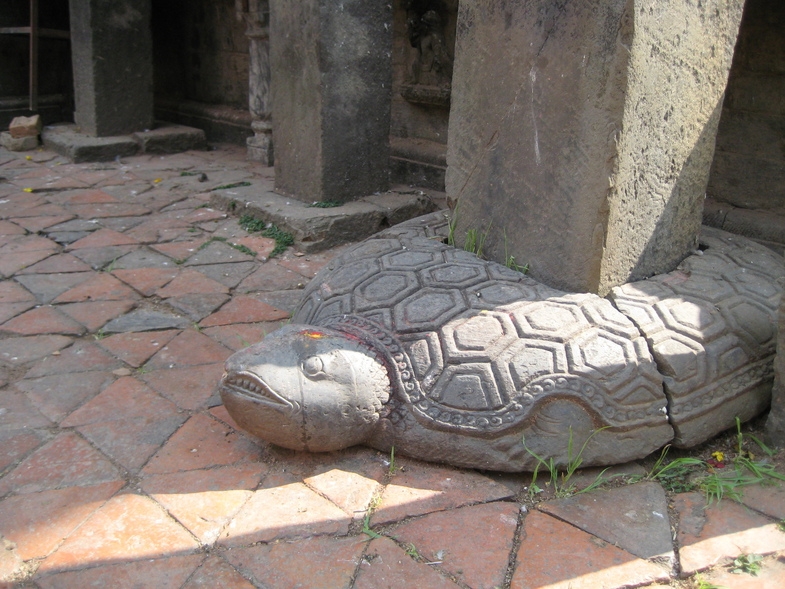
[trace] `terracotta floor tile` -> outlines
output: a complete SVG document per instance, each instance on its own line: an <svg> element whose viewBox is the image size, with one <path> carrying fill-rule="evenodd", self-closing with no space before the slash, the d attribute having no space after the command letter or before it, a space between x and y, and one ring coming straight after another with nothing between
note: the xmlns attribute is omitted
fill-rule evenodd
<svg viewBox="0 0 785 589"><path fill-rule="evenodd" d="M195 470L170 474L147 476L142 482L142 488L164 507L173 516L205 544L213 544L224 527L241 508L249 498L267 469L263 464L253 463L208 470Z"/></svg>
<svg viewBox="0 0 785 589"><path fill-rule="evenodd" d="M40 303L49 303L60 294L91 278L95 273L91 271L89 272L67 273L41 274L33 275L18 275L15 279L35 296Z"/></svg>
<svg viewBox="0 0 785 589"><path fill-rule="evenodd" d="M44 274L63 273L86 272L90 272L90 267L77 258L69 254L65 253L52 256L19 272L19 274Z"/></svg>
<svg viewBox="0 0 785 589"><path fill-rule="evenodd" d="M0 248L0 255L5 256L10 254L23 253L27 253L36 251L53 252L57 249L57 245L45 237L34 235L27 235L15 239Z"/></svg>
<svg viewBox="0 0 785 589"><path fill-rule="evenodd" d="M191 240L187 240L157 244L150 246L155 250L163 254L168 256L174 260L186 260L197 252L202 245L207 242L208 238L204 237Z"/></svg>
<svg viewBox="0 0 785 589"><path fill-rule="evenodd" d="M86 569L53 574L36 579L37 585L42 589L70 589L91 587L131 588L180 589L205 558L201 553L153 560L148 559L136 560ZM216 589L221 586L213 585Z"/></svg>
<svg viewBox="0 0 785 589"><path fill-rule="evenodd" d="M0 363L11 365L21 365L50 355L61 350L72 343L72 338L59 335L40 335L25 337L13 337L0 340Z"/></svg>
<svg viewBox="0 0 785 589"><path fill-rule="evenodd" d="M419 554L428 562L442 561L438 567L474 589L492 589L503 585L517 525L519 507L517 503L494 502L430 514L403 524L394 530L391 535L405 546L413 545Z"/></svg>
<svg viewBox="0 0 785 589"><path fill-rule="evenodd" d="M235 296L218 311L200 322L201 327L208 327L235 324L280 321L287 318L289 313L273 307L252 297L244 296Z"/></svg>
<svg viewBox="0 0 785 589"><path fill-rule="evenodd" d="M35 251L8 253L0 253L0 276L7 277L13 276L17 272L42 260L50 256L53 252L50 250L37 250Z"/></svg>
<svg viewBox="0 0 785 589"><path fill-rule="evenodd" d="M196 410L204 407L210 398L216 393L218 383L224 371L224 363L220 363L180 368L154 370L141 376L144 381L155 390L174 402L183 409Z"/></svg>
<svg viewBox="0 0 785 589"><path fill-rule="evenodd" d="M63 222L74 217L57 204L49 203L45 202L37 206L25 208L8 216L8 220L24 227L25 220L54 217L58 217L62 220L53 223ZM28 228L28 231L35 232L38 230Z"/></svg>
<svg viewBox="0 0 785 589"><path fill-rule="evenodd" d="M114 300L110 301L100 301L76 303L65 304L58 307L61 311L84 326L88 332L93 333L98 332L105 324L114 319L127 313L136 307L136 301L132 300Z"/></svg>
<svg viewBox="0 0 785 589"><path fill-rule="evenodd" d="M41 231L49 227L65 222L74 218L74 215L64 212L61 214L37 216L18 218L12 219L13 222L33 233Z"/></svg>
<svg viewBox="0 0 785 589"><path fill-rule="evenodd" d="M190 226L187 222L173 222L167 219L160 219L155 216L146 221L127 231L126 234L142 243L151 244L170 242L182 236L188 235Z"/></svg>
<svg viewBox="0 0 785 589"><path fill-rule="evenodd" d="M355 519L363 518L374 496L380 489L379 480L365 476L361 473L334 467L326 472L305 478L304 482L310 487L329 499Z"/></svg>
<svg viewBox="0 0 785 589"><path fill-rule="evenodd" d="M139 243L132 238L111 229L106 228L102 228L79 240L69 245L67 250L74 250L88 248L103 248L109 246L135 245Z"/></svg>
<svg viewBox="0 0 785 589"><path fill-rule="evenodd" d="M103 191L96 189L84 190L76 192L65 201L72 204L103 203L112 202L117 202L117 199Z"/></svg>
<svg viewBox="0 0 785 589"><path fill-rule="evenodd" d="M679 517L679 529L677 541L680 547L679 554L682 573L688 575L742 554L765 554L773 552L785 551L785 535L774 522L748 509L744 506L729 500L725 500L707 507L704 496L699 493L678 494L671 502Z"/></svg>
<svg viewBox="0 0 785 589"><path fill-rule="evenodd" d="M89 402L73 413L61 423L62 427L74 427L102 451L127 468L133 470L140 468L159 447L184 421L186 416L178 411L175 405L164 399L133 377L122 377Z"/></svg>
<svg viewBox="0 0 785 589"><path fill-rule="evenodd" d="M19 226L14 223L7 221L0 221L0 235L23 235L27 232L23 228Z"/></svg>
<svg viewBox="0 0 785 589"><path fill-rule="evenodd" d="M761 570L755 576L744 573L732 573L729 567L716 568L701 575L702 579L716 587L736 589L782 589L785 585L785 555L781 554L764 558L761 562Z"/></svg>
<svg viewBox="0 0 785 589"><path fill-rule="evenodd" d="M195 210L184 218L185 221L192 224L196 224L219 219L224 219L228 216L226 212L209 208L210 207L204 207Z"/></svg>
<svg viewBox="0 0 785 589"><path fill-rule="evenodd" d="M230 415L223 405L219 405L210 409L209 413L221 421L232 427L234 429L240 431L241 429Z"/></svg>
<svg viewBox="0 0 785 589"><path fill-rule="evenodd" d="M189 269L184 269L170 282L164 287L158 290L156 294L162 298L167 298L195 294L201 294L228 293L229 289L221 283L208 278L197 271Z"/></svg>
<svg viewBox="0 0 785 589"><path fill-rule="evenodd" d="M203 333L233 351L237 351L255 343L259 342L269 333L275 331L286 323L282 321L267 322L248 324L238 324L225 326L211 327L203 329Z"/></svg>
<svg viewBox="0 0 785 589"><path fill-rule="evenodd" d="M112 274L136 290L144 296L149 297L176 277L180 268L140 268L138 269L126 269L114 270Z"/></svg>
<svg viewBox="0 0 785 589"><path fill-rule="evenodd" d="M139 298L135 291L109 273L101 272L103 273L94 273L92 277L69 290L64 292L54 299L53 303L70 303L90 301L113 300L125 300Z"/></svg>
<svg viewBox="0 0 785 589"><path fill-rule="evenodd" d="M30 310L4 323L0 328L0 332L18 335L42 335L47 334L70 335L82 335L86 329L82 325L68 317L52 306L42 306Z"/></svg>
<svg viewBox="0 0 785 589"><path fill-rule="evenodd" d="M276 261L271 260L267 262L256 271L243 280L237 288L237 292L245 293L250 292L261 292L287 290L302 288L308 282L303 276L287 268L278 265Z"/></svg>
<svg viewBox="0 0 785 589"><path fill-rule="evenodd" d="M23 494L74 486L92 486L102 483L121 480L117 469L104 457L79 436L72 432L63 432L29 456L15 468L0 480L0 496L8 493Z"/></svg>
<svg viewBox="0 0 785 589"><path fill-rule="evenodd" d="M34 378L59 374L75 373L93 371L111 371L122 366L122 363L103 350L93 342L78 341L57 355L51 354L32 367L25 376L25 378Z"/></svg>
<svg viewBox="0 0 785 589"><path fill-rule="evenodd" d="M314 254L310 254L300 257L290 257L286 256L279 260L278 264L295 272L307 278L312 278L338 253L337 249Z"/></svg>
<svg viewBox="0 0 785 589"><path fill-rule="evenodd" d="M184 331L172 340L159 352L153 356L149 363L151 369L170 368L203 364L212 364L225 361L231 353L228 349L215 342L205 335L190 329Z"/></svg>
<svg viewBox="0 0 785 589"><path fill-rule="evenodd" d="M56 552L44 560L39 569L40 574L63 571L98 564L122 562L145 559L154 559L176 555L185 555L198 549L198 543L182 526L169 517L163 509L150 498L124 492L109 500L61 545Z"/></svg>
<svg viewBox="0 0 785 589"><path fill-rule="evenodd" d="M165 330L149 332L133 332L116 334L98 341L98 345L111 353L116 357L137 369L153 355L166 346L181 330Z"/></svg>
<svg viewBox="0 0 785 589"><path fill-rule="evenodd" d="M290 589L294 587L306 587L310 589L347 589L352 587L352 579L367 542L366 538L361 536L344 538L311 538L295 542L284 542L233 549L224 553L225 558L241 572L248 577L254 579L256 583L269 589ZM424 589L430 589L430 586L404 583L393 587L418 587ZM381 589L387 585L378 585L373 589Z"/></svg>
<svg viewBox="0 0 785 589"><path fill-rule="evenodd" d="M119 202L117 203L74 204L66 208L71 212L82 218L90 219L99 218L140 216L150 213L149 209L140 205Z"/></svg>
<svg viewBox="0 0 785 589"><path fill-rule="evenodd" d="M412 516L458 507L471 503L494 501L512 497L514 493L508 488L477 472L436 466L407 460L398 463L405 466L405 470L396 472L395 476L385 489L381 503L371 520L374 525L396 521Z"/></svg>
<svg viewBox="0 0 785 589"><path fill-rule="evenodd" d="M88 265L95 270L102 270L110 267L113 261L141 247L137 245L120 245L122 246L94 247L87 247L80 249L74 250L73 254Z"/></svg>
<svg viewBox="0 0 785 589"><path fill-rule="evenodd" d="M4 389L0 395L0 431L15 431L30 428L41 428L48 427L52 424L43 414L38 411L27 397L22 392L11 389Z"/></svg>
<svg viewBox="0 0 785 589"><path fill-rule="evenodd" d="M183 589L255 589L253 585L241 575L230 565L219 557L212 555L207 558L199 569L194 574L183 587Z"/></svg>
<svg viewBox="0 0 785 589"><path fill-rule="evenodd" d="M212 313L231 298L228 294L218 293L211 294L196 294L173 297L166 300L167 304L188 317L195 323L200 321Z"/></svg>
<svg viewBox="0 0 785 589"><path fill-rule="evenodd" d="M111 372L101 371L93 371L70 374L62 374L18 381L15 385L18 389L26 392L28 397L40 412L53 421L57 423L78 407L98 394L116 379Z"/></svg>
<svg viewBox="0 0 785 589"><path fill-rule="evenodd" d="M122 486L121 482L109 482L90 487L74 487L13 496L0 501L0 527L3 531L3 535L17 545L17 551L23 559L40 558L49 554Z"/></svg>
<svg viewBox="0 0 785 589"><path fill-rule="evenodd" d="M0 325L29 310L35 306L35 302L23 302L21 303L0 303Z"/></svg>
<svg viewBox="0 0 785 589"><path fill-rule="evenodd" d="M17 283L13 281L0 282L0 303L4 304L26 302L33 302L36 300L34 295Z"/></svg>
<svg viewBox="0 0 785 589"><path fill-rule="evenodd" d="M258 236L245 236L240 238L230 239L231 243L247 247L256 253L257 258L261 258L263 260L268 258L275 247L275 240L269 238Z"/></svg>
<svg viewBox="0 0 785 589"><path fill-rule="evenodd" d="M633 555L552 517L536 511L526 515L521 544L517 553L517 564L512 578L511 589L536 589L546 587L556 589L595 589L599 587L611 588L642 585L658 581L668 581L670 569L639 558Z"/></svg>
<svg viewBox="0 0 785 589"><path fill-rule="evenodd" d="M44 442L43 434L34 430L0 431L0 473L9 466L14 463L39 446Z"/></svg>
<svg viewBox="0 0 785 589"><path fill-rule="evenodd" d="M258 446L225 424L204 414L197 414L188 420L147 463L142 471L145 475L193 470L233 464L240 462L259 462L261 457Z"/></svg>
<svg viewBox="0 0 785 589"><path fill-rule="evenodd" d="M363 557L363 562L359 568L353 589L372 589L400 587L419 587L431 589L456 589L457 585L444 577L428 565L416 561L409 556L389 538L380 538L372 541Z"/></svg>
<svg viewBox="0 0 785 589"><path fill-rule="evenodd" d="M351 518L336 506L312 491L300 482L256 491L222 533L219 542L224 545L233 546L248 545L260 541L267 542L283 538L299 538L322 535L347 534Z"/></svg>

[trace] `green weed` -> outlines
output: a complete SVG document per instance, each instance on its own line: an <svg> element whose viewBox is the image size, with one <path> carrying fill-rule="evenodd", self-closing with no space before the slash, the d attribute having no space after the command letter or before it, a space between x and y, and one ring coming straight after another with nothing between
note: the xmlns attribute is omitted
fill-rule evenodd
<svg viewBox="0 0 785 589"><path fill-rule="evenodd" d="M264 230L267 226L265 222L259 219L257 219L247 214L243 214L240 218L238 222L241 228L250 233L260 232Z"/></svg>
<svg viewBox="0 0 785 589"><path fill-rule="evenodd" d="M464 244L464 250L475 254L479 259L483 254L483 250L490 228L490 224L486 231L482 232L476 229L471 229L467 230L466 238Z"/></svg>
<svg viewBox="0 0 785 589"><path fill-rule="evenodd" d="M262 236L269 238L274 239L276 243L274 248L270 254L270 258L283 252L294 243L294 239L293 235L280 229L276 225L271 225L262 232Z"/></svg>
<svg viewBox="0 0 785 589"><path fill-rule="evenodd" d="M395 449L393 445L391 448L389 464L388 473L390 476L394 475L396 469L395 462Z"/></svg>
<svg viewBox="0 0 785 589"><path fill-rule="evenodd" d="M762 561L763 557L757 554L751 554L747 555L741 555L733 561L730 571L731 573L740 574L745 573L753 576L757 576L761 569L760 561Z"/></svg>
<svg viewBox="0 0 785 589"><path fill-rule="evenodd" d="M416 547L413 543L409 543L406 547L405 551L407 555L411 557L411 558L418 559L418 560L422 558Z"/></svg>

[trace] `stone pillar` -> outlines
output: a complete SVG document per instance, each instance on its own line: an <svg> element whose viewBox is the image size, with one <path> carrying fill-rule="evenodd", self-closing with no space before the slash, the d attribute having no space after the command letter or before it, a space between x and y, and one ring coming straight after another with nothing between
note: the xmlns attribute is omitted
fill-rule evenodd
<svg viewBox="0 0 785 589"><path fill-rule="evenodd" d="M152 45L150 25L151 5L149 0L70 0L71 38L75 99L76 106L75 121L83 133L99 137L121 135L153 128L153 80Z"/></svg>
<svg viewBox="0 0 785 589"><path fill-rule="evenodd" d="M271 0L271 32L270 55L272 70L271 84L274 115L273 135L275 147L276 189L306 201L347 201L387 189L389 180L389 144L391 89L392 8L390 2L361 0Z"/></svg>
<svg viewBox="0 0 785 589"><path fill-rule="evenodd" d="M502 263L511 255L519 266L528 263L532 277L559 289L605 294L613 286L672 270L695 246L721 106L744 0L707 0L700 2L637 0L611 0L602 3L543 0L461 0L459 8L447 161L446 191L457 207L456 239L460 245L470 229L485 237L484 254Z"/></svg>
<svg viewBox="0 0 785 589"><path fill-rule="evenodd" d="M269 0L251 0L245 17L247 25L246 35L249 40L249 109L253 117L252 128L255 136L247 138L248 159L260 162L267 166L272 166L274 161L273 148L271 114L269 43Z"/></svg>

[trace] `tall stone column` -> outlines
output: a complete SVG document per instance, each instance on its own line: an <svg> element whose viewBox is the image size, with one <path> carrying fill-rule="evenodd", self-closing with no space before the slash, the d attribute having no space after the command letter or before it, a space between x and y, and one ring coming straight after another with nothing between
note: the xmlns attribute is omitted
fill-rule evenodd
<svg viewBox="0 0 785 589"><path fill-rule="evenodd" d="M247 24L246 36L249 40L249 109L253 117L252 126L255 136L247 138L248 159L260 162L267 166L272 166L274 162L271 118L272 114L270 88L269 33L269 0L250 0L248 11L244 16Z"/></svg>
<svg viewBox="0 0 785 589"><path fill-rule="evenodd" d="M71 38L75 101L75 121L83 133L99 137L123 135L152 128L154 120L153 109L153 79L152 42L150 26L151 8L150 0L70 0Z"/></svg>
<svg viewBox="0 0 785 589"><path fill-rule="evenodd" d="M744 0L705 0L697 3L680 0L610 0L601 3L560 0L460 0L447 159L446 191L457 207L456 238L460 243L470 230L485 238L485 254L503 263L512 255L517 264L528 263L533 278L560 289L605 294L615 285L670 271L695 247L720 111Z"/></svg>
<svg viewBox="0 0 785 589"><path fill-rule="evenodd" d="M273 136L275 145L276 189L307 201L346 201L387 189L389 180L389 142L391 91L392 2L364 0L271 0L271 40L270 45L272 102L274 110Z"/></svg>

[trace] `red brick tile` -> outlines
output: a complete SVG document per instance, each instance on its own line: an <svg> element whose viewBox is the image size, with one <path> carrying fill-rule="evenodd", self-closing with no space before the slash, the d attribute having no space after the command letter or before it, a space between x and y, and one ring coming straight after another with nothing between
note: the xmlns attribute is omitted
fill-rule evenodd
<svg viewBox="0 0 785 589"><path fill-rule="evenodd" d="M304 479L306 484L330 500L355 519L363 518L375 494L380 488L379 480L383 476L383 470L379 469L376 478L367 476L368 473L362 473L335 467L327 471Z"/></svg>
<svg viewBox="0 0 785 589"><path fill-rule="evenodd" d="M0 332L22 335L40 335L49 334L72 335L80 335L84 333L85 329L82 325L71 319L56 309L50 306L42 306L26 312L4 323L0 328Z"/></svg>
<svg viewBox="0 0 785 589"><path fill-rule="evenodd" d="M702 575L702 579L711 586L721 588L744 589L782 589L785 585L785 555L781 554L764 558L760 563L761 569L755 576L745 573L732 573L730 568L716 568Z"/></svg>
<svg viewBox="0 0 785 589"><path fill-rule="evenodd" d="M633 555L552 517L538 512L532 512L525 517L521 543L517 555L517 562L510 589L533 589L547 586L556 589L593 589L600 587L636 586L669 579L669 568L638 558Z"/></svg>
<svg viewBox="0 0 785 589"><path fill-rule="evenodd" d="M65 253L52 256L19 272L19 274L42 274L63 273L88 272L92 269L80 260L70 254Z"/></svg>
<svg viewBox="0 0 785 589"><path fill-rule="evenodd" d="M80 191L67 199L67 203L76 204L101 203L113 202L117 202L117 199L101 190L93 189L95 190L88 190Z"/></svg>
<svg viewBox="0 0 785 589"><path fill-rule="evenodd" d="M74 217L60 206L50 203L44 203L37 206L25 208L8 216L8 220L21 225L26 218L56 217L60 217L66 220Z"/></svg>
<svg viewBox="0 0 785 589"><path fill-rule="evenodd" d="M747 486L743 489L742 503L759 512L778 520L785 520L785 488L780 484L775 485L767 484ZM785 452L780 451L772 460L772 464L780 474L785 474Z"/></svg>
<svg viewBox="0 0 785 589"><path fill-rule="evenodd" d="M278 265L276 262L271 260L267 262L261 267L246 278L237 286L237 292L265 292L303 288L308 281L301 275L293 271Z"/></svg>
<svg viewBox="0 0 785 589"><path fill-rule="evenodd" d="M21 392L11 389L2 390L0 397L0 431L8 431L21 430L29 428L37 428L48 427L52 424L46 417L37 410L26 396Z"/></svg>
<svg viewBox="0 0 785 589"><path fill-rule="evenodd" d="M189 317L192 321L197 322L210 314L229 300L230 295L222 293L213 293L209 294L194 294L168 298L166 302L177 311Z"/></svg>
<svg viewBox="0 0 785 589"><path fill-rule="evenodd" d="M150 246L155 250L175 260L185 260L197 252L202 245L207 242L207 237L192 240L164 243Z"/></svg>
<svg viewBox="0 0 785 589"><path fill-rule="evenodd" d="M258 446L223 423L204 414L197 414L187 421L148 462L142 471L146 475L194 470L233 464L240 462L260 462L260 452Z"/></svg>
<svg viewBox="0 0 785 589"><path fill-rule="evenodd" d="M283 320L289 316L288 312L273 307L252 297L246 296L235 296L218 311L200 322L201 327L208 327L235 324L265 322Z"/></svg>
<svg viewBox="0 0 785 589"><path fill-rule="evenodd" d="M224 219L228 216L226 212L205 207L198 208L184 218L185 221L192 224L197 224L220 219Z"/></svg>
<svg viewBox="0 0 785 589"><path fill-rule="evenodd" d="M268 258L275 247L275 240L269 238L257 236L247 236L245 237L230 239L231 243L244 246L250 249L256 253L256 257L264 259Z"/></svg>
<svg viewBox="0 0 785 589"><path fill-rule="evenodd" d="M191 294L201 294L228 293L229 289L224 285L209 278L197 271L189 269L184 269L170 282L164 287L158 290L156 294L162 298L178 297Z"/></svg>
<svg viewBox="0 0 785 589"><path fill-rule="evenodd" d="M127 231L126 234L142 243L150 244L154 244L172 241L187 233L190 226L188 223L181 221L173 221L169 219L161 219L156 216L149 220Z"/></svg>
<svg viewBox="0 0 785 589"><path fill-rule="evenodd" d="M68 589L94 587L136 588L148 587L158 589L179 589L204 559L204 555L194 554L185 556L174 556L162 559L124 562L81 570L58 573L34 579L41 589ZM217 588L222 586L213 585Z"/></svg>
<svg viewBox="0 0 785 589"><path fill-rule="evenodd" d="M264 465L255 463L205 470L193 470L185 472L149 476L142 481L142 488L157 501L174 517L204 544L213 544L223 528L237 513L249 498L267 469Z"/></svg>
<svg viewBox="0 0 785 589"><path fill-rule="evenodd" d="M92 277L73 288L59 295L53 302L56 303L67 303L106 300L122 300L139 298L136 292L127 286L122 282L110 274L103 272L101 273L94 273Z"/></svg>
<svg viewBox="0 0 785 589"><path fill-rule="evenodd" d="M48 252L53 252L58 249L58 246L47 238L35 235L29 235L17 238L10 242L0 248L0 253L4 256L9 254L47 251Z"/></svg>
<svg viewBox="0 0 785 589"><path fill-rule="evenodd" d="M785 550L785 535L778 528L776 524L733 501L725 500L707 507L704 496L699 493L678 494L673 500L673 506L678 514L679 522L678 543L680 547L679 554L682 574L688 575L742 554L763 554Z"/></svg>
<svg viewBox="0 0 785 589"><path fill-rule="evenodd" d="M0 283L0 303L6 304L8 303L31 302L35 301L35 297L27 290L14 281L5 281Z"/></svg>
<svg viewBox="0 0 785 589"><path fill-rule="evenodd" d="M58 572L78 567L122 561L160 558L174 554L182 554L195 551L199 545L185 529L169 517L161 507L150 498L128 493L123 493L112 498L95 513L52 554L40 566L39 573Z"/></svg>
<svg viewBox="0 0 785 589"><path fill-rule="evenodd" d="M87 248L103 248L109 246L136 245L138 242L132 238L111 229L106 228L102 228L79 240L69 245L67 249L72 250Z"/></svg>
<svg viewBox="0 0 785 589"><path fill-rule="evenodd" d="M213 341L205 335L190 329L184 331L170 342L148 362L151 369L168 368L206 364L211 364L225 361L231 353L228 349Z"/></svg>
<svg viewBox="0 0 785 589"><path fill-rule="evenodd" d="M122 483L110 482L90 487L72 487L29 494L13 496L0 501L0 527L3 531L3 535L17 545L17 551L24 560L43 557L51 553L54 549L107 500L122 487Z"/></svg>
<svg viewBox="0 0 785 589"><path fill-rule="evenodd" d="M72 432L63 432L28 457L14 469L0 480L0 496L8 493L23 494L74 486L84 487L120 480L119 473L111 463L79 436Z"/></svg>
<svg viewBox="0 0 785 589"><path fill-rule="evenodd" d="M0 472L42 444L43 440L42 434L33 430L20 430L18 431L0 431Z"/></svg>
<svg viewBox="0 0 785 589"><path fill-rule="evenodd" d="M41 274L27 275L21 274L16 277L17 281L24 285L26 289L32 293L40 303L50 303L55 297L64 292L91 278L95 273L90 271L88 272Z"/></svg>
<svg viewBox="0 0 785 589"><path fill-rule="evenodd" d="M28 397L40 412L53 421L60 421L82 404L91 399L112 383L115 379L111 372L95 371L56 375L18 381L15 386L19 389L26 392Z"/></svg>
<svg viewBox="0 0 785 589"><path fill-rule="evenodd" d="M73 250L73 254L96 270L102 270L108 267L115 260L142 247L138 245L123 245L121 246L89 247Z"/></svg>
<svg viewBox="0 0 785 589"><path fill-rule="evenodd" d="M28 178L24 179L24 188L30 188L44 190L86 188L85 184L77 180L67 177L60 176L49 171L48 173L36 178ZM19 186L21 180L18 176L15 182Z"/></svg>
<svg viewBox="0 0 785 589"><path fill-rule="evenodd" d="M155 390L174 402L183 409L196 410L203 407L216 391L218 383L223 373L224 367L223 362L214 364L168 369L159 369L142 375L142 379Z"/></svg>
<svg viewBox="0 0 785 589"><path fill-rule="evenodd" d="M8 338L0 340L0 362L14 366L37 360L57 352L71 344L73 340L69 337L57 335L41 335L37 336Z"/></svg>
<svg viewBox="0 0 785 589"><path fill-rule="evenodd" d="M23 235L27 232L24 229L14 223L6 221L0 221L0 235Z"/></svg>
<svg viewBox="0 0 785 589"><path fill-rule="evenodd" d="M13 222L29 231L34 233L55 225L69 221L75 217L71 214L63 212L63 214L37 216L18 218L13 219Z"/></svg>
<svg viewBox="0 0 785 589"><path fill-rule="evenodd" d="M277 487L257 490L221 534L220 543L229 546L247 545L261 541L266 542L283 538L300 538L321 535L347 534L351 518L336 506L312 491L300 482Z"/></svg>
<svg viewBox="0 0 785 589"><path fill-rule="evenodd" d="M98 341L98 345L108 351L116 357L130 365L137 368L144 364L147 360L170 342L175 336L179 334L181 330L163 330L165 331L120 333Z"/></svg>
<svg viewBox="0 0 785 589"><path fill-rule="evenodd" d="M254 586L226 562L217 556L212 555L207 558L203 564L188 581L183 587L183 589L254 589Z"/></svg>
<svg viewBox="0 0 785 589"><path fill-rule="evenodd" d="M129 285L143 295L149 297L176 277L179 271L179 268L141 268L137 269L129 269L113 270L113 275Z"/></svg>
<svg viewBox="0 0 785 589"><path fill-rule="evenodd" d="M58 308L68 316L85 326L90 333L95 333L109 321L127 313L136 306L136 302L132 300L113 300L109 301L102 301L75 303L60 305Z"/></svg>
<svg viewBox="0 0 785 589"><path fill-rule="evenodd" d="M255 343L259 342L269 333L275 331L285 324L284 320L275 322L266 322L250 324L238 324L226 326L211 327L203 329L203 333L233 351L237 351Z"/></svg>
<svg viewBox="0 0 785 589"><path fill-rule="evenodd" d="M210 409L209 413L221 421L232 427L234 429L239 431L241 429L230 415L223 405L219 405Z"/></svg>
<svg viewBox="0 0 785 589"><path fill-rule="evenodd" d="M330 251L298 257L286 257L278 260L278 264L308 278L312 278L320 270L336 255L336 252Z"/></svg>
<svg viewBox="0 0 785 589"><path fill-rule="evenodd" d="M0 324L4 323L25 312L35 306L35 302L25 302L23 303L0 303Z"/></svg>
<svg viewBox="0 0 785 589"><path fill-rule="evenodd" d="M75 373L91 371L110 371L122 366L122 363L101 349L94 343L81 341L64 350L59 355L52 354L44 358L42 362L35 364L24 378L34 378L58 374Z"/></svg>
<svg viewBox="0 0 785 589"><path fill-rule="evenodd" d="M412 516L459 507L472 503L493 501L512 497L515 493L506 487L479 473L431 465L407 460L397 462L405 468L397 472L382 496L382 502L372 518L372 524L393 522Z"/></svg>
<svg viewBox="0 0 785 589"><path fill-rule="evenodd" d="M132 204L119 202L117 203L107 203L79 204L69 205L68 210L81 218L88 219L100 218L123 217L129 217L145 215L150 213L149 209L143 206Z"/></svg>
<svg viewBox="0 0 785 589"><path fill-rule="evenodd" d="M405 523L394 530L391 535L404 545L413 545L421 556L427 561L433 562L440 561L439 568L454 576L463 583L473 588L491 589L503 585L517 525L519 507L517 503L494 502L489 504L477 505L436 513Z"/></svg>
<svg viewBox="0 0 785 589"><path fill-rule="evenodd" d="M48 257L53 253L52 250L35 250L35 251L4 253L0 252L0 276L9 277L13 275L17 272L42 260Z"/></svg>
<svg viewBox="0 0 785 589"><path fill-rule="evenodd" d="M379 538L371 542L363 558L363 562L359 568L353 589L371 589L401 587L419 587L431 589L455 589L456 585L441 575L428 565L416 561L409 556L389 538Z"/></svg>
<svg viewBox="0 0 785 589"><path fill-rule="evenodd" d="M306 587L310 589L347 589L352 587L352 579L367 541L364 537L332 538L308 538L297 542L285 542L242 548L235 548L224 553L225 558L243 574L255 580L258 585L271 589L290 589L294 587ZM418 585L414 583L404 583L396 587L417 587L430 589L429 585ZM386 585L377 585L374 589L382 589Z"/></svg>
<svg viewBox="0 0 785 589"><path fill-rule="evenodd" d="M61 423L62 427L74 427L102 451L127 468L133 470L138 469L182 423L185 417L173 404L159 396L142 383L131 377L122 377L100 394L72 414Z"/></svg>

